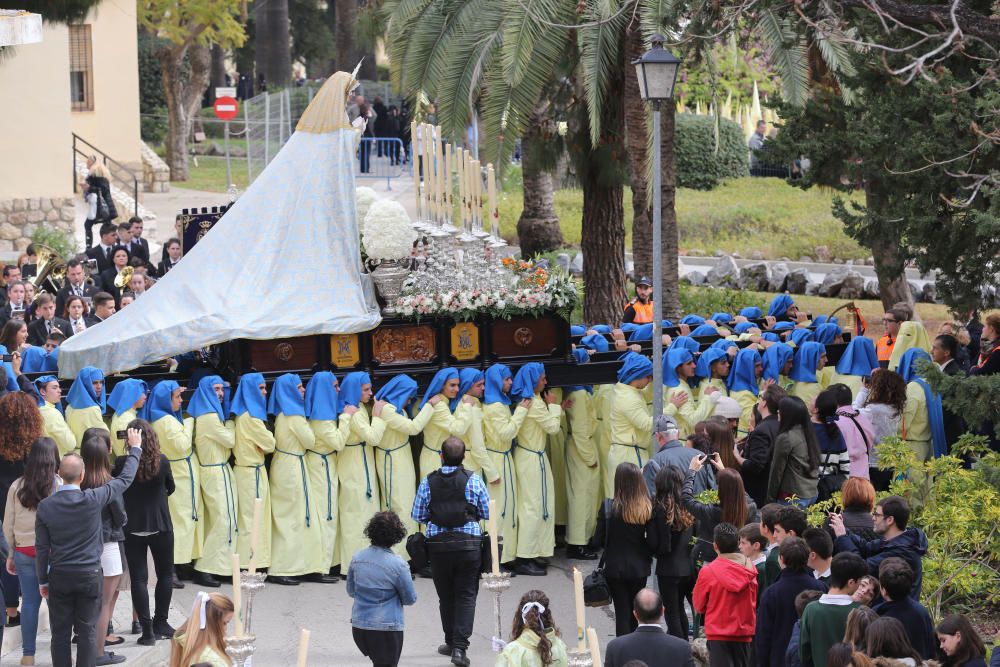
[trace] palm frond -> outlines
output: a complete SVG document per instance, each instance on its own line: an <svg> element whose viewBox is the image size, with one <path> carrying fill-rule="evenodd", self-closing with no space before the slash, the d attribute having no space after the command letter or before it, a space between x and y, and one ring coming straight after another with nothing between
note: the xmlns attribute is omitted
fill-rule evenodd
<svg viewBox="0 0 1000 667"><path fill-rule="evenodd" d="M620 94L620 91L611 91L611 82L620 78L622 66L622 37L631 17L629 13L617 13L620 8L619 2L612 0L590 0L582 20L586 24L577 31L580 54L580 65L585 90L592 145L597 145L601 132L601 120L604 98L610 94Z"/></svg>
<svg viewBox="0 0 1000 667"><path fill-rule="evenodd" d="M800 105L804 104L808 93L809 85L807 50L804 38L796 34L789 19L780 17L777 13L769 9L760 10L757 26L765 42L765 47L769 53L770 62L781 77L783 98L791 104Z"/></svg>
<svg viewBox="0 0 1000 667"><path fill-rule="evenodd" d="M569 25L574 21L573 4L564 0L508 0L505 11L503 37L504 45L502 57L505 77L511 85L516 86L520 84L531 60L540 57L553 61L557 60L562 53L563 46L568 36L568 29L556 27L552 24Z"/></svg>

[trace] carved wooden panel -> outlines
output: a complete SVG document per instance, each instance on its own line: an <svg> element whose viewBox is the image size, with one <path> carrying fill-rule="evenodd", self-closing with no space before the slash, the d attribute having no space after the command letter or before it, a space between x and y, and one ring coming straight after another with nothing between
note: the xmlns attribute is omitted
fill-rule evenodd
<svg viewBox="0 0 1000 667"><path fill-rule="evenodd" d="M437 357L437 337L434 326L427 324L393 327L380 327L372 333L372 356L375 363L382 365L395 365L433 362Z"/></svg>
<svg viewBox="0 0 1000 667"><path fill-rule="evenodd" d="M296 337L270 340L245 340L247 361L246 365L262 372L311 369L318 360L317 338L313 336Z"/></svg>
<svg viewBox="0 0 1000 667"><path fill-rule="evenodd" d="M540 355L548 356L557 353L559 342L558 320L546 318L514 318L508 321L498 320L492 324L492 353L499 357L535 356Z"/></svg>

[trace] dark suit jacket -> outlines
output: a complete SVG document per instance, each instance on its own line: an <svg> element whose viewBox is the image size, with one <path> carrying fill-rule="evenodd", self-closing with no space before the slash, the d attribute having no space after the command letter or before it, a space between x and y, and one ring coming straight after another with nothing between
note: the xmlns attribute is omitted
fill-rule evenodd
<svg viewBox="0 0 1000 667"><path fill-rule="evenodd" d="M44 319L38 318L28 324L28 343L34 346L44 346L48 335ZM72 336L72 330L68 321L59 317L54 317L52 323L53 328L62 332L66 338Z"/></svg>
<svg viewBox="0 0 1000 667"><path fill-rule="evenodd" d="M157 276L161 278L170 270L175 267L176 267L179 262L170 262L169 258L165 260L160 262L157 269Z"/></svg>
<svg viewBox="0 0 1000 667"><path fill-rule="evenodd" d="M115 280L118 275L118 270L112 267L101 272L100 277L101 278L102 290L113 296L115 300L116 308L120 307L121 290L115 286Z"/></svg>
<svg viewBox="0 0 1000 667"><path fill-rule="evenodd" d="M779 426L777 415L769 415L747 436L742 455L745 459L740 468L746 492L754 500L758 507L762 507L766 502L768 478L772 461L773 447L778 434Z"/></svg>
<svg viewBox="0 0 1000 667"><path fill-rule="evenodd" d="M111 261L104 253L102 248L99 244L87 249L86 254L88 258L96 260L98 273L102 272L107 269L112 267L114 265Z"/></svg>
<svg viewBox="0 0 1000 667"><path fill-rule="evenodd" d="M621 667L631 660L640 660L651 666L656 665L669 665L673 667L694 667L690 646L687 642L664 632L661 627L641 626L631 633L615 638L608 644L604 663L606 667Z"/></svg>
<svg viewBox="0 0 1000 667"><path fill-rule="evenodd" d="M137 479L123 494L125 508L128 518L128 532L144 532L151 531L172 532L172 523L168 507L168 496L174 492L175 486L168 459L161 453L158 473L150 479L143 481ZM123 460L120 456L116 461L113 474L118 476L123 468Z"/></svg>
<svg viewBox="0 0 1000 667"><path fill-rule="evenodd" d="M65 313L65 306L72 293L68 280L56 295L56 313L57 317L63 317ZM92 298L100 290L97 286L91 285L85 283L82 288L82 296L85 298Z"/></svg>
<svg viewBox="0 0 1000 667"><path fill-rule="evenodd" d="M103 486L83 491L79 489L62 489L40 502L36 516L36 571L40 585L48 585L49 569L69 571L87 571L100 568L100 559L103 548L102 535L102 510L131 485L137 470L140 452L139 448L133 448L125 458L120 475Z"/></svg>
<svg viewBox="0 0 1000 667"><path fill-rule="evenodd" d="M965 433L967 429L964 419L960 416L950 411L946 406L942 408L943 418L946 441L949 447L955 443L961 435ZM950 376L965 374L957 360L953 359L946 364L942 370L944 373Z"/></svg>
<svg viewBox="0 0 1000 667"><path fill-rule="evenodd" d="M0 310L0 327L12 318L12 311L11 306L9 303ZM23 318L27 322L29 318L29 313L26 306L25 310L19 312L19 317Z"/></svg>
<svg viewBox="0 0 1000 667"><path fill-rule="evenodd" d="M95 326L104 321L96 316L94 315L90 315L86 317L84 317L87 328Z"/></svg>

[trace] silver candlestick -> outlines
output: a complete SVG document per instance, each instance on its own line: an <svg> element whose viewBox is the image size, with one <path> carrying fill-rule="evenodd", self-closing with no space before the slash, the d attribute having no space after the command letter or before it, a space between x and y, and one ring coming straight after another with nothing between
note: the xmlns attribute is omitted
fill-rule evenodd
<svg viewBox="0 0 1000 667"><path fill-rule="evenodd" d="M255 650L255 636L251 634L246 634L241 636L230 636L223 638L226 645L225 650L227 654L233 661L233 667L250 667L253 654Z"/></svg>
<svg viewBox="0 0 1000 667"><path fill-rule="evenodd" d="M483 586L493 593L494 597L495 637L501 639L503 635L500 602L502 594L511 586L510 573L501 572L497 574L488 573L481 576Z"/></svg>
<svg viewBox="0 0 1000 667"><path fill-rule="evenodd" d="M241 589L243 593L242 597L245 602L246 611L244 617L243 615L245 632L249 635L251 631L252 623L252 613L254 596L264 588L264 584L267 574L256 572L252 574L248 571L241 571Z"/></svg>
<svg viewBox="0 0 1000 667"><path fill-rule="evenodd" d="M568 667L593 667L593 663L591 655L589 651L583 651L583 652L575 650L568 652L568 659L567 663Z"/></svg>

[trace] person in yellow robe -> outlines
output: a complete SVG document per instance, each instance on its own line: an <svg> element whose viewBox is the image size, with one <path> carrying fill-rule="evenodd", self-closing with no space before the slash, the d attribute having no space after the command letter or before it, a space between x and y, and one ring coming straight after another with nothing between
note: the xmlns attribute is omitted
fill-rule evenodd
<svg viewBox="0 0 1000 667"><path fill-rule="evenodd" d="M696 398L689 382L694 376L696 369L696 363L690 347L675 344L683 337L678 337L663 358L663 412L673 419L679 430L679 437L683 439L694 433L694 425L712 415L719 397L725 394L714 385L706 388L705 393ZM605 493L607 498L613 497L613 474L609 474Z"/></svg>
<svg viewBox="0 0 1000 667"><path fill-rule="evenodd" d="M595 386L592 401L596 420L593 435L593 439L598 452L599 468L599 489L604 489L609 483L605 468L610 447L610 408L614 385L606 384ZM606 338L600 332L583 336L580 340L580 346L598 353L608 352L609 344ZM599 492L594 511L596 517L596 512L603 500L603 494Z"/></svg>
<svg viewBox="0 0 1000 667"><path fill-rule="evenodd" d="M941 396L933 392L925 380L919 374L916 363L920 360L931 361L930 355L920 348L910 348L900 360L896 369L906 383L906 399L901 422L901 436L915 453L919 461L925 461L933 457L948 455L948 444L945 431Z"/></svg>
<svg viewBox="0 0 1000 667"><path fill-rule="evenodd" d="M337 548L340 511L338 506L339 482L337 475L338 452L342 451L350 431L350 415L341 415L338 410L338 395L339 385L335 376L327 370L313 375L306 388L305 411L315 438L312 448L307 451L306 461L310 479L311 503L319 508L323 527L324 560L332 576L339 574L340 556Z"/></svg>
<svg viewBox="0 0 1000 667"><path fill-rule="evenodd" d="M652 416L643 397L643 389L651 382L653 367L649 359L635 352L630 352L624 356L622 365L617 374L618 381L614 388L611 413L611 435L612 443L608 458L607 469L612 476L618 465L623 462L634 462L641 468L649 459L652 440Z"/></svg>
<svg viewBox="0 0 1000 667"><path fill-rule="evenodd" d="M597 559L598 553L586 547L596 528L596 514L592 509L600 494L600 469L597 449L593 436L596 426L596 418L593 397L593 387L589 385L577 385L564 388L564 393L571 403L564 412L568 422L568 435L566 441L566 471L567 523L566 528L567 558L583 560ZM589 363L590 355L585 347L578 347L572 351L577 364Z"/></svg>
<svg viewBox="0 0 1000 667"><path fill-rule="evenodd" d="M728 376L727 385L730 397L737 401L742 412L737 426L740 438L745 437L750 431L749 426L753 409L757 402L760 390L760 377L763 371L762 359L755 346L751 345L738 352Z"/></svg>
<svg viewBox="0 0 1000 667"><path fill-rule="evenodd" d="M431 381L419 405L420 411L428 402L433 408L433 413L423 432L423 445L419 457L420 471L420 480L441 466L440 456L442 443L450 436L459 436L467 431L472 415L468 412L461 409L462 399L459 395L460 379L457 369L452 368L443 368L437 372Z"/></svg>
<svg viewBox="0 0 1000 667"><path fill-rule="evenodd" d="M108 429L103 417L106 407L106 394L104 384L104 377L102 371L92 366L88 366L81 369L67 394L66 423L74 434L76 442L73 452L78 452L82 442L84 432L89 428L97 428Z"/></svg>
<svg viewBox="0 0 1000 667"><path fill-rule="evenodd" d="M565 527L567 522L567 498L566 441L568 430L568 424L566 410L560 416L560 427L555 433L547 435L546 451L552 471L555 502L553 508L556 527ZM548 392L552 394L556 403L561 403L564 398L563 388L548 388ZM564 539L564 532L559 536Z"/></svg>
<svg viewBox="0 0 1000 667"><path fill-rule="evenodd" d="M889 370L897 370L903 355L910 349L921 349L929 354L932 346L929 334L921 322L909 321L901 324L895 341L889 361Z"/></svg>
<svg viewBox="0 0 1000 667"><path fill-rule="evenodd" d="M181 411L183 389L173 380L164 380L153 387L143 411L142 418L149 422L157 436L162 454L169 460L176 491L167 498L174 534L174 564L178 579L191 578L193 574L192 563L201 556L203 525L203 515L199 479L199 462L192 443L194 419L183 419Z"/></svg>
<svg viewBox="0 0 1000 667"><path fill-rule="evenodd" d="M268 403L268 412L275 417L275 451L269 471L271 500L272 536L271 563L268 580L279 585L298 585L300 576L303 580L319 583L336 583L339 579L329 574L329 565L325 557L321 508L310 502L310 497L315 497L306 465L306 451L315 445L315 436L305 416L305 388L298 374L287 373L278 377L273 384Z"/></svg>
<svg viewBox="0 0 1000 667"><path fill-rule="evenodd" d="M57 377L53 375L45 375L34 381L41 398L39 409L43 419L43 434L55 440L60 456L64 456L72 451L77 447L76 438L66 422L62 411L61 400L61 388Z"/></svg>
<svg viewBox="0 0 1000 667"><path fill-rule="evenodd" d="M369 545L364 533L364 529L371 516L380 510L380 498L372 444L382 439L386 425L380 417L384 402L378 400L373 404L371 418L364 406L372 399L371 377L365 372L353 372L346 375L341 384L338 402L341 412L349 415L350 431L344 448L338 456L339 505L341 509L338 536L341 564L350 563L354 554Z"/></svg>
<svg viewBox="0 0 1000 667"><path fill-rule="evenodd" d="M248 373L241 376L230 407L230 414L235 417L234 475L236 482L238 519L237 524L238 531L237 550L240 556L241 567L248 567L252 555L256 567L267 568L271 562L271 511L269 479L264 457L275 450L275 438L266 425L267 419L266 401L267 389L262 373ZM255 505L259 499L261 506L261 515L255 549L251 543L251 535Z"/></svg>
<svg viewBox="0 0 1000 667"><path fill-rule="evenodd" d="M771 381L786 391L790 391L792 384L788 377L794 364L794 358L795 350L786 343L778 342L770 342L767 346L762 357L762 382Z"/></svg>
<svg viewBox="0 0 1000 667"><path fill-rule="evenodd" d="M728 395L726 380L730 371L731 363L727 350L717 347L711 347L702 353L698 359L694 376L697 382L697 389L696 394L699 398L706 395L706 389L711 386L719 390L724 395Z"/></svg>
<svg viewBox="0 0 1000 667"><path fill-rule="evenodd" d="M546 384L545 369L541 363L531 362L524 365L515 376L511 391L512 395L520 399L531 398L531 404L517 435L514 458L517 475L517 504L518 538L517 555L519 559L533 559L543 570L547 565L546 559L552 555L555 546L554 485L551 467L546 454L547 436L559 430L562 409L555 396L547 392L543 398L541 394Z"/></svg>
<svg viewBox="0 0 1000 667"><path fill-rule="evenodd" d="M460 380L459 396L462 400L461 409L467 412L469 426L467 430L458 436L466 445L467 454L471 456L471 469L476 472L490 485L499 485L500 473L486 449L483 425L484 414L482 404L485 388L485 375L481 370L466 367L459 372Z"/></svg>
<svg viewBox="0 0 1000 667"><path fill-rule="evenodd" d="M225 419L229 401L229 385L217 374L201 378L187 408L188 415L195 420L194 446L200 465L199 475L203 505L203 543L202 554L195 564L194 583L210 588L220 586L216 576L232 575L232 554L236 553L238 541L237 525L238 505L234 476L229 461L235 445L235 424Z"/></svg>
<svg viewBox="0 0 1000 667"><path fill-rule="evenodd" d="M835 367L836 372L832 379L831 384L839 383L848 386L855 398L860 394L864 377L871 377L873 370L879 367L874 342L870 339L860 335L851 339Z"/></svg>
<svg viewBox="0 0 1000 667"><path fill-rule="evenodd" d="M112 411L109 428L113 452L116 457L125 456L125 440L117 437L119 433L125 431L129 423L136 419L140 411L145 405L149 390L145 381L131 378L120 381L115 385L107 401L109 407Z"/></svg>
<svg viewBox="0 0 1000 667"><path fill-rule="evenodd" d="M512 401L509 393L514 379L508 367L502 364L493 364L485 373L483 420L483 432L487 450L494 468L500 472L500 484L487 484L488 491L497 508L497 527L499 535L503 538L501 560L503 566L519 574L544 575L545 571L530 561L526 561L521 571L515 570L521 563L516 563L518 534L517 505L517 476L513 452L513 442L528 412L531 402L530 398L522 399L512 414L510 409Z"/></svg>
<svg viewBox="0 0 1000 667"><path fill-rule="evenodd" d="M409 438L420 433L433 416L434 408L430 403L425 404L412 418L407 410L417 395L418 385L410 376L403 374L394 377L377 392L376 399L385 402L380 417L385 424L385 430L380 440L374 443L375 462L382 499L381 509L396 512L410 536L418 531L418 526L410 515L416 492L416 475ZM399 541L392 550L405 559L409 560L404 541Z"/></svg>
<svg viewBox="0 0 1000 667"><path fill-rule="evenodd" d="M792 368L789 377L793 384L788 394L799 397L810 410L822 388L818 378L818 373L825 367L826 361L825 347L819 343L812 341L806 341L801 344L796 351Z"/></svg>

